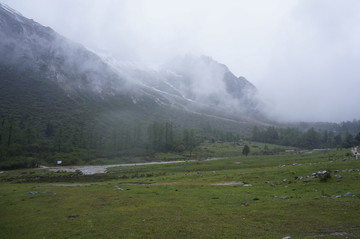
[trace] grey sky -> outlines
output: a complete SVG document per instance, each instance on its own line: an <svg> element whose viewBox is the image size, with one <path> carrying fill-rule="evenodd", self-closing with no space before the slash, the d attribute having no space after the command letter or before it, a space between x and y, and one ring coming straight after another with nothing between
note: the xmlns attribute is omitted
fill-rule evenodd
<svg viewBox="0 0 360 239"><path fill-rule="evenodd" d="M92 49L110 52L121 60L140 61L151 66L155 66L176 55L191 53L207 55L218 61L227 65L234 74L244 76L260 90L261 97L268 102L271 114L285 120L339 121L344 120L360 119L360 111L358 106L360 101L360 1L356 0L196 0L10 0L0 0L24 15L52 28L61 34Z"/></svg>

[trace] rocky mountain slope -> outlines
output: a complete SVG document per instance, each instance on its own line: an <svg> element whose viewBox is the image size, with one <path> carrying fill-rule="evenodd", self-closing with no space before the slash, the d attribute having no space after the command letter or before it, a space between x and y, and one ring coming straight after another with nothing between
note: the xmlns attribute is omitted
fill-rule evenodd
<svg viewBox="0 0 360 239"><path fill-rule="evenodd" d="M173 120L185 126L193 127L201 121L216 121L218 126L222 122L231 122L230 126L261 124L263 118L258 108L259 103L256 98L256 88L243 77L235 77L227 67L206 56L191 56L179 57L163 65L161 69L154 70L119 62L112 58L100 56L81 45L64 38L53 30L23 16L19 13L5 5L0 3L0 70L1 100L0 115L14 114L23 117L29 116L46 120L53 119L58 120L64 115L69 115L64 118L76 118L76 114L82 117L102 117L110 122L115 122L120 119L125 121L168 120Z"/></svg>

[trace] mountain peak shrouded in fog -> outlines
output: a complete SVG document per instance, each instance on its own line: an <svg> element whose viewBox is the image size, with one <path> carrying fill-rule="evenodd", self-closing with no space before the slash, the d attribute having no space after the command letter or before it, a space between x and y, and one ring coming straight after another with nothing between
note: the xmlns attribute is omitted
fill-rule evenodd
<svg viewBox="0 0 360 239"><path fill-rule="evenodd" d="M93 98L103 99L114 103L113 97L119 97L137 107L146 102L151 102L155 105L166 107L175 107L182 110L221 117L239 118L258 116L260 112L258 108L259 103L256 97L256 88L243 77L236 77L226 65L217 62L210 57L202 55L187 55L174 58L156 69L147 67L139 64L126 61L120 61L115 58L105 54L98 54L94 51L90 51L83 46L60 35L53 30L23 16L5 5L0 5L0 53L2 57L0 63L4 69L17 72L26 75L44 79L60 87L69 98L80 99L84 102ZM115 105L112 110L120 111L124 109Z"/></svg>
<svg viewBox="0 0 360 239"><path fill-rule="evenodd" d="M50 79L55 80L66 88L73 87L78 88L89 89L98 92L103 92L114 89L121 86L121 79L114 73L110 69L99 57L87 50L82 46L67 39L59 35L55 31L21 15L5 5L1 5L0 10L0 15L1 19L0 26L0 49L2 57L0 61L4 65L14 65L23 71L30 70Z"/></svg>
<svg viewBox="0 0 360 239"><path fill-rule="evenodd" d="M93 50L109 52L118 60L125 61L140 62L150 67L157 67L175 56L188 54L207 55L224 64L237 76L243 75L257 87L259 96L271 106L269 112L280 120L305 121L334 121L349 120L360 117L359 111L354 110L360 100L358 92L360 38L358 23L360 19L360 2L356 0L319 0L315 1L309 0L296 1L273 0L236 1L232 0L217 1L199 0L195 1L187 0L137 0L104 0L100 1L40 0L25 1L21 0L1 0L26 16L54 29L58 33Z"/></svg>

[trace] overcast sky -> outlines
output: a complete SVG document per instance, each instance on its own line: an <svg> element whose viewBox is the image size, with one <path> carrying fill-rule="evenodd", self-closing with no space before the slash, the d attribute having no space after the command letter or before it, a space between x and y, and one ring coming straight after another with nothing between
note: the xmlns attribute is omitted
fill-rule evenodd
<svg viewBox="0 0 360 239"><path fill-rule="evenodd" d="M271 113L283 120L324 121L340 121L360 119L360 1L355 0L194 0L9 0L0 0L29 18L52 28L66 37L97 51L109 52L120 60L137 62L141 62L154 67L172 57L190 53L207 55L219 62L226 64L235 75L245 77L258 88L261 96L270 105Z"/></svg>

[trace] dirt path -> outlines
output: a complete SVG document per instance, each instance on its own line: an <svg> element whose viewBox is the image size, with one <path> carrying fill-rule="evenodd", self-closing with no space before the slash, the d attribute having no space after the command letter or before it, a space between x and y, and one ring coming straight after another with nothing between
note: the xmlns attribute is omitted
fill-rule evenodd
<svg viewBox="0 0 360 239"><path fill-rule="evenodd" d="M86 166L68 166L50 167L42 166L39 168L47 169L51 171L61 171L74 172L78 170L80 170L83 174L88 175L90 175L100 173L106 173L107 168L116 167L125 167L134 166L151 165L170 164L181 163L190 162L194 162L198 160L190 160L184 161L186 160L182 160L180 161L168 161L158 162L138 163L122 164L102 165L90 166L92 165ZM222 159L224 158L210 158L205 160L205 161L209 161Z"/></svg>

